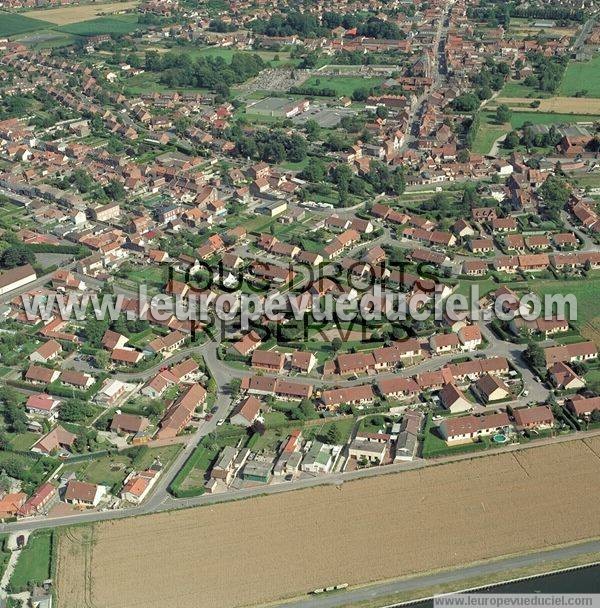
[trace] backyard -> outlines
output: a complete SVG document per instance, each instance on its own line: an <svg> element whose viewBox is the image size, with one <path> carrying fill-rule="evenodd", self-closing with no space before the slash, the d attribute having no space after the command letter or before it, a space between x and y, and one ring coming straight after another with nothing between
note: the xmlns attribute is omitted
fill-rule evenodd
<svg viewBox="0 0 600 608"><path fill-rule="evenodd" d="M53 538L53 532L44 530L32 533L28 540L19 557L9 582L9 587L12 592L17 592L26 589L29 583L40 584L51 576L51 562Z"/></svg>

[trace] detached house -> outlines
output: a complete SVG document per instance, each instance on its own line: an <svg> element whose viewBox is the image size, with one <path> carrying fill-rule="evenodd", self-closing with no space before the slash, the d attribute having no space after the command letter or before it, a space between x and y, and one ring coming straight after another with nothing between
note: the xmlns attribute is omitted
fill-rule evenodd
<svg viewBox="0 0 600 608"><path fill-rule="evenodd" d="M29 360L34 363L47 363L57 357L62 351L62 346L55 340L51 339L41 345L29 355Z"/></svg>

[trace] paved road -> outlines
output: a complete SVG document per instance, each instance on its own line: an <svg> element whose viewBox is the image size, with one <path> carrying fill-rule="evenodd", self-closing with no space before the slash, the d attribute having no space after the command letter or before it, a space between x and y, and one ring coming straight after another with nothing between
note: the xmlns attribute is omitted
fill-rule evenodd
<svg viewBox="0 0 600 608"><path fill-rule="evenodd" d="M600 541L595 540L579 544L548 550L544 550L526 555L514 556L498 560L451 570L389 582L317 596L311 596L303 599L277 604L281 608L334 608L353 605L359 602L372 601L380 598L382 602L395 594L429 589L437 585L452 584L459 588L466 589L461 583L477 577L506 574L506 581L510 580L510 571L536 566L543 567L550 562L574 558L592 553L600 552ZM394 605L390 603L389 608Z"/></svg>

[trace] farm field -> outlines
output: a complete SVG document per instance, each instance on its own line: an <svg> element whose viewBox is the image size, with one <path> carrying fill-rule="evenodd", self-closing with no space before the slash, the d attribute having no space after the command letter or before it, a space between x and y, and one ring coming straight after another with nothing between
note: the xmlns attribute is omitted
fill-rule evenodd
<svg viewBox="0 0 600 608"><path fill-rule="evenodd" d="M573 95L576 93L586 91L585 96L590 97L600 98L600 54L593 59L587 62L570 62L566 69L559 91L563 95Z"/></svg>
<svg viewBox="0 0 600 608"><path fill-rule="evenodd" d="M12 36L38 30L46 29L52 24L40 18L38 19L21 14L11 13L0 11L0 36Z"/></svg>
<svg viewBox="0 0 600 608"><path fill-rule="evenodd" d="M100 3L89 4L78 6L68 6L44 10L36 10L27 12L28 16L39 19L61 26L94 19L102 15L108 15L134 8L139 4L139 0L130 0L132 1L98 4Z"/></svg>
<svg viewBox="0 0 600 608"><path fill-rule="evenodd" d="M74 35L87 36L91 36L103 34L126 34L138 29L138 20L137 15L129 14L124 15L118 15L106 17L100 17L75 23L64 25L58 28L59 31Z"/></svg>
<svg viewBox="0 0 600 608"><path fill-rule="evenodd" d="M302 87L327 88L335 90L337 95L342 96L351 96L356 89L363 88L370 88L378 86L383 82L383 78L368 78L356 77L314 76L303 82Z"/></svg>
<svg viewBox="0 0 600 608"><path fill-rule="evenodd" d="M539 107L535 108L530 107L532 99L524 97L508 97L500 96L493 101L499 104L505 103L515 111L526 113L544 113L553 112L566 115L581 115L580 120L590 120L589 115L596 115L600 114L600 99L593 99L578 97L553 97L546 99L535 98L540 101Z"/></svg>
<svg viewBox="0 0 600 608"><path fill-rule="evenodd" d="M60 608L77 608L88 605L117 608L152 605L170 608L202 599L203 608L215 608L254 605L294 596L303 596L316 588L343 583L361 584L400 577L593 538L600 535L599 477L600 437L526 449L516 453L503 453L345 483L340 487L325 486L206 507L76 527L61 531L57 558L56 593ZM281 563L289 563L289 547L301 568L281 568ZM164 568L167 560L177 564L177 568ZM231 577L231 566L237 564L235 577ZM419 526L405 525L418 520ZM435 533L436 543L429 542Z"/></svg>

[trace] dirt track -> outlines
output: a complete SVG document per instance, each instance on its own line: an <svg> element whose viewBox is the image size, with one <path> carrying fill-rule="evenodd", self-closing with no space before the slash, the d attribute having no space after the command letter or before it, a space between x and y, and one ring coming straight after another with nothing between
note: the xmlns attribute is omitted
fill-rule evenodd
<svg viewBox="0 0 600 608"><path fill-rule="evenodd" d="M257 604L280 598L302 595L318 587L346 582L355 584L392 578L600 536L600 437L496 455L346 483L339 489L327 486L189 510L95 524L92 540L88 528L75 528L60 534L57 580L58 608L131 608L196 606L222 608Z"/></svg>

